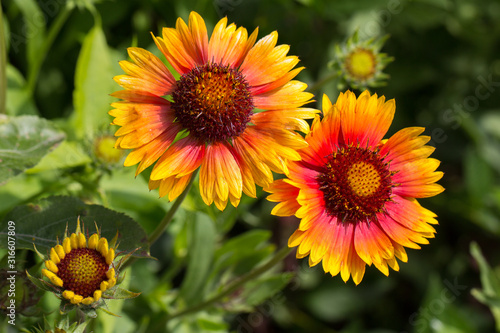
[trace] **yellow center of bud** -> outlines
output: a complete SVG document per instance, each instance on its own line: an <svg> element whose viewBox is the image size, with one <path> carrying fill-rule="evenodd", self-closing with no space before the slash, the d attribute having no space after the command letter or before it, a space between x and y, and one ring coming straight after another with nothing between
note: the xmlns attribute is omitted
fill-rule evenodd
<svg viewBox="0 0 500 333"><path fill-rule="evenodd" d="M114 146L117 139L112 136L103 136L95 140L94 144L94 148L95 154L100 160L109 164L116 163L120 160L123 155L123 151L119 149L115 149Z"/></svg>
<svg viewBox="0 0 500 333"><path fill-rule="evenodd" d="M375 56L371 50L364 49L359 47L349 54L346 60L346 65L347 69L351 76L355 77L359 79L367 79L371 77L375 73L376 67L376 60Z"/></svg>

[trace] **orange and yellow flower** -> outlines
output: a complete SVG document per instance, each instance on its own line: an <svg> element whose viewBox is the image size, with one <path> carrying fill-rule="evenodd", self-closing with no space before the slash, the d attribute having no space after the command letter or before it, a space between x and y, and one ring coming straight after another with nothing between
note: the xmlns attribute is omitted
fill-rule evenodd
<svg viewBox="0 0 500 333"><path fill-rule="evenodd" d="M325 94L323 101L323 120L316 115L310 133L305 137L310 146L299 150L301 161L290 161L288 178L276 181L264 190L272 193L267 199L279 203L271 213L280 216L294 215L301 219L299 227L290 238L288 245L297 248L297 259L309 255L309 265L313 266L321 262L325 271L334 276L340 273L343 280L347 281L351 275L356 284L361 283L366 265L374 265L385 275L389 274L389 267L399 271L397 259L407 262L405 247L419 249L419 244L428 244L427 238L433 238L436 231L431 224L438 224L434 213L420 206L416 198L430 197L441 193L444 189L436 183L444 173L436 171L440 161L429 157L435 148L425 145L431 138L419 135L425 130L419 127L404 128L388 139L382 140L392 122L395 111L395 101L371 95L366 91L357 98L353 92L340 93L336 104L332 104Z"/></svg>
<svg viewBox="0 0 500 333"><path fill-rule="evenodd" d="M81 304L87 306L99 301L103 293L114 286L117 282L115 269L112 265L115 255L115 250L109 247L107 239L101 236L97 233L92 234L88 240L80 230L78 223L77 232L65 237L62 243L55 246L50 249L50 258L44 262L46 268L42 269L42 274L49 279L53 286L61 291L61 296L73 304Z"/></svg>
<svg viewBox="0 0 500 333"><path fill-rule="evenodd" d="M180 76L177 81L161 60L148 51L138 48L128 48L131 61L123 61L119 63L127 74L114 78L125 89L112 95L123 100L112 104L115 109L109 112L114 118L113 124L118 125L116 148L132 149L125 161L125 167L139 163L136 175L155 163L151 171L149 189L159 188L160 195L172 200L181 194L190 181L194 171L200 168L200 194L207 205L214 203L222 211L229 201L237 207L243 192L252 197L256 196L255 184L264 187L273 181L272 172L287 173L287 160L298 161L300 157L296 150L308 145L297 131L308 132L310 127L305 120L314 117L316 110L300 107L311 100L312 94L305 92L307 84L292 79L304 68L293 69L299 60L296 56L287 56L289 45L276 45L278 35L275 31L256 42L257 28L249 37L245 28L238 28L233 24L227 25L227 18L220 19L209 40L203 18L195 12L190 13L188 25L179 17L175 28L163 28L162 37L153 37L157 47Z"/></svg>

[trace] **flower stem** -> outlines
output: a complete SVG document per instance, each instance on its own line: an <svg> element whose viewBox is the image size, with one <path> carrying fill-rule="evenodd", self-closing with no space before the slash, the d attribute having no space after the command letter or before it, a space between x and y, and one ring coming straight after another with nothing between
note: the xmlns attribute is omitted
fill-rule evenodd
<svg viewBox="0 0 500 333"><path fill-rule="evenodd" d="M321 79L309 88L309 89L306 90L311 93L316 93L322 86L326 84L330 81L334 79L338 76L338 74L335 70L334 72Z"/></svg>
<svg viewBox="0 0 500 333"><path fill-rule="evenodd" d="M27 89L30 94L33 95L35 88L36 83L42 64L45 59L48 52L59 32L70 15L71 11L67 6L63 6L63 7L52 24L46 37L39 51L35 61L30 69L27 80Z"/></svg>
<svg viewBox="0 0 500 333"><path fill-rule="evenodd" d="M198 170L197 168L192 174L190 181L183 192L181 194L175 201L153 232L149 235L148 240L148 245L151 246L163 233L173 218L176 212L181 205L188 193L196 177ZM124 270L127 267L134 263L137 258L135 257L131 257L121 265L120 270Z"/></svg>
<svg viewBox="0 0 500 333"><path fill-rule="evenodd" d="M176 212L181 205L188 193L197 174L198 169L193 172L189 183L183 192L175 201L170 209L164 217L156 228L151 234L148 240L149 245L152 245L163 233L166 228L173 218Z"/></svg>
<svg viewBox="0 0 500 333"><path fill-rule="evenodd" d="M236 279L228 285L220 292L216 295L203 302L173 314L167 317L166 321L179 317L200 311L209 307L220 301L225 297L231 294L240 288L246 283L256 278L270 269L280 262L293 250L287 247L283 247L282 249L275 253L273 257L269 261Z"/></svg>

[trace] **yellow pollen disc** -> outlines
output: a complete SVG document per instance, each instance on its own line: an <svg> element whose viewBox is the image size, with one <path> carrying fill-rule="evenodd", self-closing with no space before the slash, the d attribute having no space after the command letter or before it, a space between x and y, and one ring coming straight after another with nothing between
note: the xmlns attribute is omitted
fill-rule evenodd
<svg viewBox="0 0 500 333"><path fill-rule="evenodd" d="M369 50L363 49L357 49L350 54L346 60L346 65L348 70L351 75L358 78L365 79L370 77L374 74L376 65L375 57L373 53Z"/></svg>
<svg viewBox="0 0 500 333"><path fill-rule="evenodd" d="M88 255L82 255L69 262L68 269L72 276L75 280L81 283L88 283L93 281L99 270L99 265L92 256Z"/></svg>
<svg viewBox="0 0 500 333"><path fill-rule="evenodd" d="M378 189L381 183L381 178L374 166L368 163L360 162L352 165L348 172L348 181L351 188L352 192L358 196L365 197L369 196L375 193Z"/></svg>

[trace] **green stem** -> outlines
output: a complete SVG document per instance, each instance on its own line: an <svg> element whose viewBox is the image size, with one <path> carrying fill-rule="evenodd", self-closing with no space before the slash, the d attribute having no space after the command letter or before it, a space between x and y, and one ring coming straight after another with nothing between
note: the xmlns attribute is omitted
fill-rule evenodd
<svg viewBox="0 0 500 333"><path fill-rule="evenodd" d="M181 205L188 193L197 174L198 169L192 173L192 176L190 181L186 188L183 192L175 201L170 209L156 228L149 237L148 242L151 246L163 233L166 228L173 218L176 212Z"/></svg>
<svg viewBox="0 0 500 333"><path fill-rule="evenodd" d="M193 172L189 183L183 192L174 202L170 209L163 218L160 222L156 228L150 235L148 239L148 245L151 246L163 233L173 218L178 209L181 205L188 193L196 177L198 169ZM124 270L127 267L134 263L137 258L135 257L131 257L121 265L120 270Z"/></svg>
<svg viewBox="0 0 500 333"><path fill-rule="evenodd" d="M324 85L330 81L334 79L338 76L338 72L334 72L329 75L323 78L310 87L307 91L311 93L315 93L316 92Z"/></svg>
<svg viewBox="0 0 500 333"><path fill-rule="evenodd" d="M5 43L3 26L4 24L3 19L3 15L1 5L1 0L0 3L0 114L6 114L6 91L7 87L6 68L6 43Z"/></svg>
<svg viewBox="0 0 500 333"><path fill-rule="evenodd" d="M48 34L43 43L39 51L39 55L33 65L29 72L27 82L27 89L31 96L33 95L38 76L43 62L45 59L49 50L58 34L61 29L71 13L71 9L68 8L68 6L64 6L61 10L52 24L49 30Z"/></svg>
<svg viewBox="0 0 500 333"><path fill-rule="evenodd" d="M228 285L220 292L216 295L203 302L173 314L167 317L166 321L179 317L200 311L210 307L221 300L225 297L233 293L249 281L253 280L273 267L284 259L292 250L292 249L285 247L275 253L273 257L263 265L256 268L244 275L236 279Z"/></svg>

